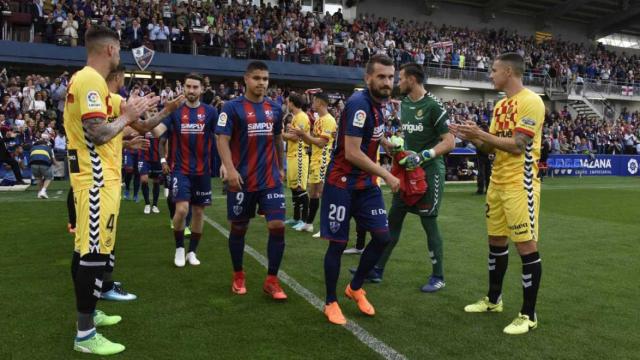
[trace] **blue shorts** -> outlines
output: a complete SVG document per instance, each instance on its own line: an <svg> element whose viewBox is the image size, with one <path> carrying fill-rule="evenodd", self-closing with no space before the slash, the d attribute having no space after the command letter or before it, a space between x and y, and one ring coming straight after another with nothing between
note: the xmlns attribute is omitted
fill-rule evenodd
<svg viewBox="0 0 640 360"><path fill-rule="evenodd" d="M284 221L285 217L286 206L285 197L281 186L279 187L252 192L239 192L227 191L227 212L229 221L247 221L255 216L256 212L256 205L259 214L264 214L267 221L278 220Z"/></svg>
<svg viewBox="0 0 640 360"><path fill-rule="evenodd" d="M322 196L320 215L320 225L321 237L328 240L340 242L347 242L349 238L350 218L354 218L358 227L371 232L377 232L388 231L388 221L383 196L378 186L360 190L348 190L333 186L325 183Z"/></svg>
<svg viewBox="0 0 640 360"><path fill-rule="evenodd" d="M144 161L139 161L138 164L138 171L140 175L149 175L149 177L154 178L159 177L162 173L162 167L160 162Z"/></svg>
<svg viewBox="0 0 640 360"><path fill-rule="evenodd" d="M208 175L186 175L179 173L174 173L171 177L172 198L174 202L187 201L192 205L201 206L207 206L211 205L211 177Z"/></svg>
<svg viewBox="0 0 640 360"><path fill-rule="evenodd" d="M138 168L138 152L132 152L128 150L124 150L123 159L124 167L127 171L131 172L133 170L137 170Z"/></svg>

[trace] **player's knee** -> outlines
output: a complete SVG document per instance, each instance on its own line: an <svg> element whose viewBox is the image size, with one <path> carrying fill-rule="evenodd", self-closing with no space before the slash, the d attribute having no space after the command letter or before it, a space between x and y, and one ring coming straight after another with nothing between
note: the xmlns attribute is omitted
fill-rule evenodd
<svg viewBox="0 0 640 360"><path fill-rule="evenodd" d="M178 202L180 203L176 203L175 212L175 216L179 218L183 218L187 216L189 210L188 203L186 202Z"/></svg>
<svg viewBox="0 0 640 360"><path fill-rule="evenodd" d="M372 232L372 244L374 244L382 247L386 247L391 241L391 237L389 231L379 231L377 232Z"/></svg>
<svg viewBox="0 0 640 360"><path fill-rule="evenodd" d="M503 247L508 245L508 237L504 236L492 236L490 235L488 239L490 245L493 246L498 246Z"/></svg>
<svg viewBox="0 0 640 360"><path fill-rule="evenodd" d="M341 255L346 248L347 246L347 242L330 241L327 253L334 255Z"/></svg>
<svg viewBox="0 0 640 360"><path fill-rule="evenodd" d="M537 251L537 245L536 241L532 240L527 241L515 243L520 256L528 255Z"/></svg>
<svg viewBox="0 0 640 360"><path fill-rule="evenodd" d="M282 231L283 235L284 234L285 226L283 221L281 220L272 220L267 223L267 226L270 233L271 233L272 230L277 231Z"/></svg>
<svg viewBox="0 0 640 360"><path fill-rule="evenodd" d="M284 240L285 230L284 223L281 221L272 221L268 223L268 228L269 234L272 238L273 237Z"/></svg>
<svg viewBox="0 0 640 360"><path fill-rule="evenodd" d="M248 221L232 221L231 224L230 234L236 236L241 236L239 237L245 236L246 233L248 228Z"/></svg>

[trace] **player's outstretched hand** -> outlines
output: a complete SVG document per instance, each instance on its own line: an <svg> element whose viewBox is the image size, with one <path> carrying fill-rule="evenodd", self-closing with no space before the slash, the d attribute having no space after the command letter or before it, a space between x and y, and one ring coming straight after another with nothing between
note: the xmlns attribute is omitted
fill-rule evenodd
<svg viewBox="0 0 640 360"><path fill-rule="evenodd" d="M150 141L144 137L138 135L129 140L128 146L130 149L137 150L145 150L149 149L150 143Z"/></svg>
<svg viewBox="0 0 640 360"><path fill-rule="evenodd" d="M180 95L174 99L166 102L163 108L169 112L173 112L179 107L183 104L185 98L184 95Z"/></svg>
<svg viewBox="0 0 640 360"><path fill-rule="evenodd" d="M235 168L230 168L232 169L227 169L226 174L226 178L228 186L231 191L240 191L242 188L243 182L242 178L238 172Z"/></svg>
<svg viewBox="0 0 640 360"><path fill-rule="evenodd" d="M160 98L151 93L143 97L136 96L132 96L123 106L123 115L127 117L128 123L129 124L133 123L139 119L141 115L148 111L157 104Z"/></svg>
<svg viewBox="0 0 640 360"><path fill-rule="evenodd" d="M385 178L384 177L385 182L391 189L394 193L399 191L400 187L400 180L396 177L390 174Z"/></svg>
<svg viewBox="0 0 640 360"><path fill-rule="evenodd" d="M478 137L482 131L475 122L471 121L467 121L463 124L459 125L457 131L458 137L464 140L472 140L478 138Z"/></svg>
<svg viewBox="0 0 640 360"><path fill-rule="evenodd" d="M450 123L448 126L449 131L453 136L458 137L459 124L455 123Z"/></svg>

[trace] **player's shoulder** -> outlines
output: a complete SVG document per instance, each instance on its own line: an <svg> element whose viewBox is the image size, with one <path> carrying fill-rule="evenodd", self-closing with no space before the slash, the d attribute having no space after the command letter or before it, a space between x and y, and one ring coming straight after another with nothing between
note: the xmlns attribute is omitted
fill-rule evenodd
<svg viewBox="0 0 640 360"><path fill-rule="evenodd" d="M540 96L535 92L527 88L526 88L519 94L519 98L523 101L529 104L536 106L540 106L544 107L544 102Z"/></svg>
<svg viewBox="0 0 640 360"><path fill-rule="evenodd" d="M365 106L369 104L369 97L366 92L367 91L362 90L354 92L351 96L350 96L345 105L346 106Z"/></svg>
<svg viewBox="0 0 640 360"><path fill-rule="evenodd" d="M206 114L217 114L217 109L213 106L209 104L202 104L202 105L204 109Z"/></svg>
<svg viewBox="0 0 640 360"><path fill-rule="evenodd" d="M116 93L110 93L110 98L114 101L121 102L123 101L123 97L120 94Z"/></svg>
<svg viewBox="0 0 640 360"><path fill-rule="evenodd" d="M244 97L240 96L242 97L237 97L230 100L224 102L222 109L222 112L224 112L228 113L239 107L242 107L244 103Z"/></svg>
<svg viewBox="0 0 640 360"><path fill-rule="evenodd" d="M444 107L441 101L434 95L430 92L427 92L424 97L423 100L426 106L434 106L440 108L444 108Z"/></svg>
<svg viewBox="0 0 640 360"><path fill-rule="evenodd" d="M336 123L336 119L335 118L331 113L327 113L327 114L323 116L320 118L323 123Z"/></svg>
<svg viewBox="0 0 640 360"><path fill-rule="evenodd" d="M106 86L106 81L96 70L89 66L85 66L85 67L78 71L74 76L74 83L78 84L79 83L93 83L97 85L104 83Z"/></svg>
<svg viewBox="0 0 640 360"><path fill-rule="evenodd" d="M276 101L268 97L265 97L264 102L270 106L271 106L272 109L276 109L279 110L281 109L281 105Z"/></svg>

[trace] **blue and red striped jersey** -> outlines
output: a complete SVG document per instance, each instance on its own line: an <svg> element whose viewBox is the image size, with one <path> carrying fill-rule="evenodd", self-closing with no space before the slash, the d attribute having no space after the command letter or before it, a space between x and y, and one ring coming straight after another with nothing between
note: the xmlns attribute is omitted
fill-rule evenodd
<svg viewBox="0 0 640 360"><path fill-rule="evenodd" d="M274 136L282 134L282 111L280 105L270 99L266 99L260 103L254 103L242 96L225 103L219 116L216 128L216 134L230 136L230 147L232 155L233 164L242 177L244 184L244 191L250 192L273 188L280 186L281 182L279 171L280 166Z"/></svg>
<svg viewBox="0 0 640 360"><path fill-rule="evenodd" d="M346 189L362 189L377 186L376 176L370 174L360 169L347 160L345 156L345 135L363 138L360 148L373 162L377 162L379 143L384 134L384 119L381 106L372 99L368 90L355 92L347 101L344 110L341 115L336 142L331 161L328 166L326 178L328 183L334 186Z"/></svg>
<svg viewBox="0 0 640 360"><path fill-rule="evenodd" d="M145 150L139 150L139 155L141 160L148 162L160 162L159 145L160 139L153 137L152 131L145 134L145 139L149 140L150 144L149 149Z"/></svg>
<svg viewBox="0 0 640 360"><path fill-rule="evenodd" d="M196 108L191 108L184 104L162 122L167 128L166 134L169 140L169 162L173 172L178 172L185 175L211 175L210 168L211 145L214 130L215 122L218 116L217 111L214 107L205 104L201 104Z"/></svg>

